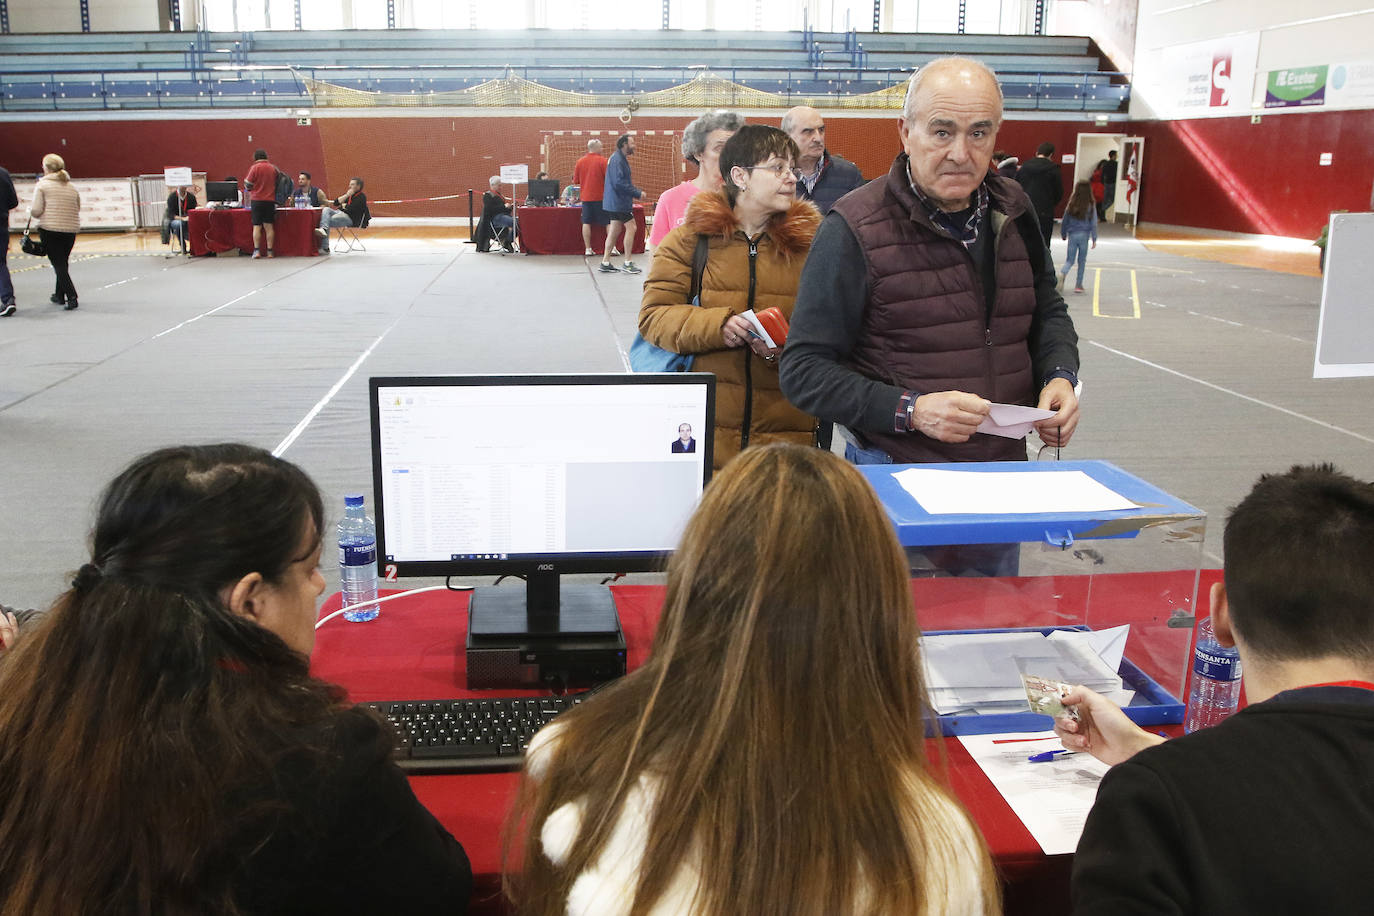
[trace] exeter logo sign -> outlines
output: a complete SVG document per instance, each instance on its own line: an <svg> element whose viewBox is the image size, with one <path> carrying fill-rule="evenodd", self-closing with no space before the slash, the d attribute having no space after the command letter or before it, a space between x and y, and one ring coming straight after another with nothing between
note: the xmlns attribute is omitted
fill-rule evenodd
<svg viewBox="0 0 1374 916"><path fill-rule="evenodd" d="M1328 67L1320 66L1269 71L1264 106L1268 108L1322 105L1325 101Z"/></svg>

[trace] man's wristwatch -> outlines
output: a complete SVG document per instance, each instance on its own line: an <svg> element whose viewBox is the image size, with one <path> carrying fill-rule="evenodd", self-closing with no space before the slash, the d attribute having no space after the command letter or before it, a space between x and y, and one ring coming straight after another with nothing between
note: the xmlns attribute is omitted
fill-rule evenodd
<svg viewBox="0 0 1374 916"><path fill-rule="evenodd" d="M1076 398L1081 393L1082 384L1075 370L1064 367L1056 367L1045 375L1042 384L1042 388L1055 378L1063 378L1069 381L1075 393Z"/></svg>

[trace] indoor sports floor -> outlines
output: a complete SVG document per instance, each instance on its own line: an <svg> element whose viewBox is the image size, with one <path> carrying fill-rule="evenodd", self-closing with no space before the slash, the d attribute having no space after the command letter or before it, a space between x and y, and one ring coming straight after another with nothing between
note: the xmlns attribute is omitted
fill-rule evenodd
<svg viewBox="0 0 1374 916"><path fill-rule="evenodd" d="M85 559L85 540L99 488L134 455L166 444L235 439L280 451L316 478L336 519L346 491L371 491L366 391L370 374L612 372L624 371L644 276L598 274L594 258L477 254L452 227L379 228L367 237L368 251L311 259L167 258L153 236L83 235L76 248L72 270L82 306L72 313L47 303L54 281L47 263L10 251L20 311L0 324L0 601L21 606L46 605ZM1374 379L1315 380L1311 377L1321 289L1314 250L1272 251L1232 240L1153 236L1150 245L1112 228L1090 255L1085 294L1066 293L1081 339L1084 417L1066 459L1105 459L1206 510L1210 520L1203 565L1221 564L1220 520L1259 475L1301 462L1328 461L1366 480L1374 475ZM325 551L326 579L337 589L337 571Z"/></svg>

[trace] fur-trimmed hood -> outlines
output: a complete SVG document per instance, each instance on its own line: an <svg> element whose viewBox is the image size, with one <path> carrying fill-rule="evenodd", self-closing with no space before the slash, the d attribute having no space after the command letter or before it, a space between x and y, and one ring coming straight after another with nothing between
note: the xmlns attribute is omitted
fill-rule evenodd
<svg viewBox="0 0 1374 916"><path fill-rule="evenodd" d="M807 254L822 218L818 209L810 201L796 200L787 211L771 218L765 230L785 258ZM739 220L721 192L704 192L693 196L684 219L684 226L698 234L727 237L740 230Z"/></svg>

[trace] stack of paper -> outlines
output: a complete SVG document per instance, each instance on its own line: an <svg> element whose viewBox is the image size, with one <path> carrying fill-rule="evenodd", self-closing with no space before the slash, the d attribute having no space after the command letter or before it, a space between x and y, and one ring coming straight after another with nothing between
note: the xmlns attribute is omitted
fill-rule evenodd
<svg viewBox="0 0 1374 916"><path fill-rule="evenodd" d="M1134 692L1123 689L1118 671L1129 631L1128 625L1101 631L1052 631L1048 637L1038 632L984 632L923 636L921 648L930 700L937 713L967 715L1024 712L1030 710L1021 677L1022 672L1071 685L1084 684L1122 706L1129 704Z"/></svg>

